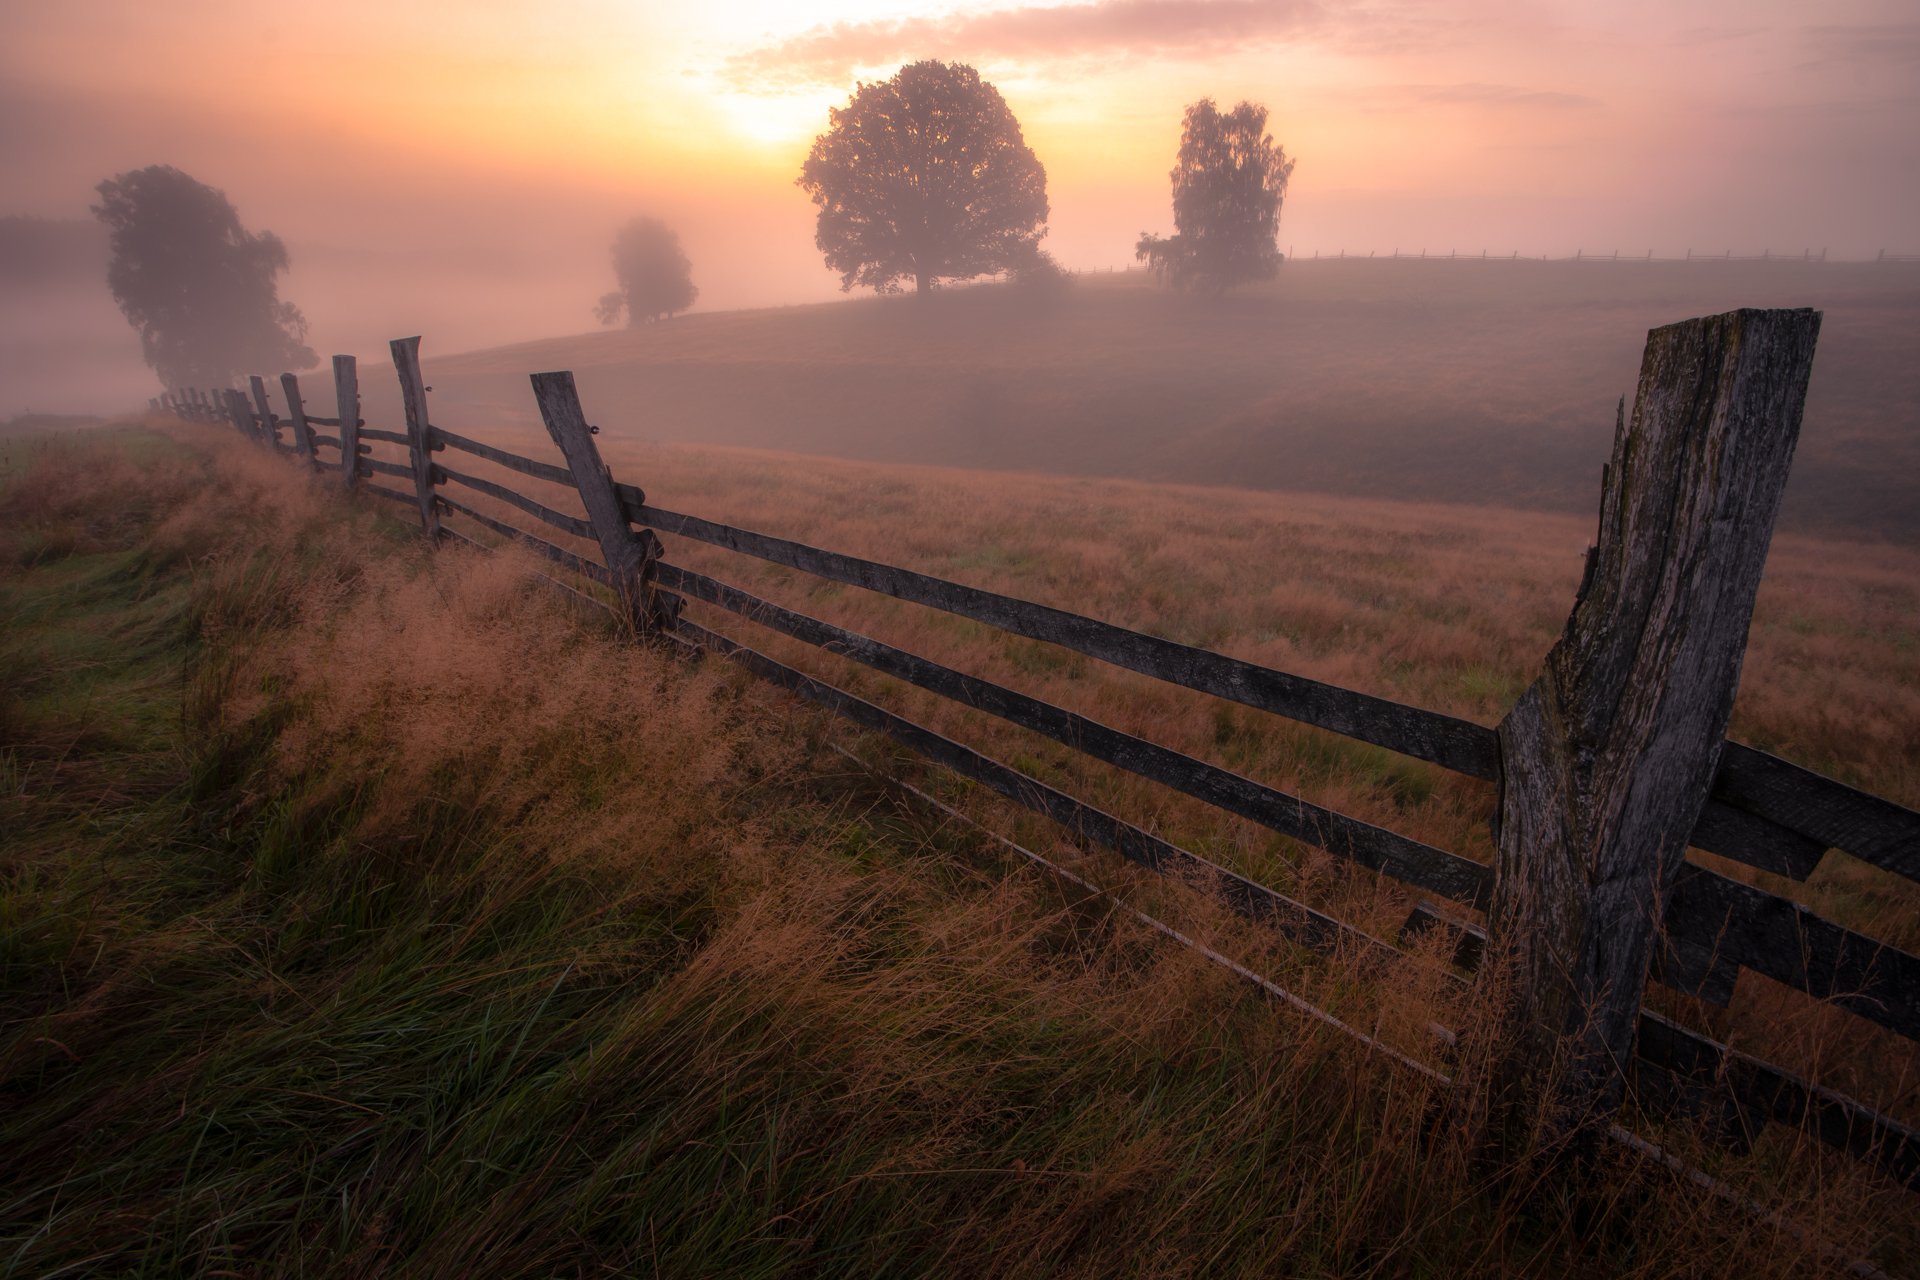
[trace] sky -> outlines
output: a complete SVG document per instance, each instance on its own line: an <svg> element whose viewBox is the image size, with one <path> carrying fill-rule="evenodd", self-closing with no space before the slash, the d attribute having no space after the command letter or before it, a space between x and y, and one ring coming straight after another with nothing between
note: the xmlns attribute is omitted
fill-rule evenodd
<svg viewBox="0 0 1920 1280"><path fill-rule="evenodd" d="M294 259L281 293L306 311L317 350L368 350L387 335L420 332L441 352L593 328L592 303L612 284L607 251L616 224L643 212L679 228L706 309L780 305L836 297L839 283L812 245L813 208L793 181L810 141L855 87L920 57L970 61L1002 91L1048 173L1051 251L1067 267L1124 267L1141 230L1171 231L1168 182L1184 105L1201 97L1265 103L1272 132L1297 163L1282 215L1282 249L1317 251L1607 252L1920 250L1920 13L1911 0L1647 0L1350 4L1337 0L1082 0L1064 3L711 0L330 0L326 5L275 0L0 0L0 212L82 217L100 179L154 162L171 163L229 194L249 228L278 232Z"/></svg>

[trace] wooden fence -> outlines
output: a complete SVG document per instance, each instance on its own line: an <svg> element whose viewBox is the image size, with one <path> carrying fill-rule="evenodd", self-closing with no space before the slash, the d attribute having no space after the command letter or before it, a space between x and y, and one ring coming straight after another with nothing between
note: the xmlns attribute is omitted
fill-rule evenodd
<svg viewBox="0 0 1920 1280"><path fill-rule="evenodd" d="M1308 948L1396 953L1399 948L996 759L780 661L683 613L689 599L953 700L1395 880L1422 894L1397 939L1438 927L1452 936L1453 983L1468 985L1498 957L1514 986L1512 1032L1489 1064L1457 1069L1453 1095L1496 1120L1502 1098L1551 1103L1569 1130L1638 1142L1612 1121L1624 1091L1637 1079L1642 1096L1714 1101L1736 1143L1771 1121L1804 1129L1920 1189L1920 1133L1873 1109L1641 1006L1646 980L1724 1007L1745 968L1912 1040L1920 1040L1920 959L1778 896L1683 859L1686 845L1802 882L1834 848L1908 880L1920 880L1920 814L1724 737L1760 572L1796 435L1820 317L1812 311L1743 311L1677 324L1651 333L1631 425L1623 412L1603 489L1601 530L1568 625L1539 679L1497 730L1024 600L658 506L603 465L569 373L532 374L532 389L560 461L524 457L431 423L415 337L391 344L405 408L405 431L370 428L361 420L354 358L334 357L334 416L309 414L295 375L280 375L285 415L273 412L266 386L169 392L155 406L196 421L223 422L342 486L404 506L430 538L484 546L492 535L524 545L575 579L549 581L645 638L727 658L1142 866L1183 879ZM1499 784L1494 865L1425 844L1041 700L769 601L668 558L662 533L924 606ZM447 463L456 454L578 491L584 519ZM475 493L601 548L598 561L472 506ZM1296 1006L1352 1030L1223 957L1212 957Z"/></svg>

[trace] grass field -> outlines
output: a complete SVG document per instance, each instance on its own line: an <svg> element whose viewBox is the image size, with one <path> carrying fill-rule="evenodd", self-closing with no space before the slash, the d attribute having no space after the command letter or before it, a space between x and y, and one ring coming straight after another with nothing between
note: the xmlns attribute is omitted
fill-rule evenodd
<svg viewBox="0 0 1920 1280"><path fill-rule="evenodd" d="M1654 1168L1608 1157L1579 1196L1472 1166L1446 1131L1427 1128L1431 1088L1329 1031L1266 1005L1198 959L889 798L823 745L854 738L716 666L688 667L582 628L510 556L428 555L402 522L315 492L281 462L195 428L17 441L0 465L0 1020L0 1274L865 1275L1813 1275L1823 1268L1810 1245ZM660 481L741 515L809 512L850 487L892 507L896 559L961 555L915 514L1007 522L1030 502L1048 513L1045 549L1012 538L955 573L1042 588L1075 539L1119 548L1114 591L1147 600L1158 547L1193 567L1280 498L1025 479L978 513L979 478L662 451L647 459ZM1396 610L1441 607L1396 575L1495 535L1439 510L1316 502L1269 530L1273 565L1313 563L1358 605L1345 632L1374 656L1343 657L1342 630L1282 584L1263 607L1292 618L1294 657L1359 676L1392 647L1365 637ZM1914 1203L1809 1141L1776 1130L1745 1160L1663 1136L1830 1247L1896 1267L1920 1238ZM1396 1036L1436 1010L1430 969L1320 968L1163 890L1185 927ZM1505 537L1542 545L1531 567L1501 577L1518 661L1564 577L1545 517L1517 517ZM1251 724L1200 717L1217 750L1265 768L1275 748ZM1009 649L980 654L996 674L1095 683ZM1819 600L1886 607L1866 565ZM1449 705L1495 706L1505 694L1461 682ZM1130 513L1143 540L1095 531ZM1400 652L1398 661L1446 670L1446 657ZM1451 676L1407 678L1432 693Z"/></svg>
<svg viewBox="0 0 1920 1280"><path fill-rule="evenodd" d="M526 373L561 368L576 370L587 409L610 440L737 445L874 460L1130 478L1591 513L1619 396L1631 394L1648 328L1740 306L1815 306L1826 316L1784 520L1789 529L1920 542L1920 264L1310 261L1289 263L1274 283L1206 301L1156 289L1145 275L1084 276L1060 297L1037 297L990 286L938 295L687 316L656 327L573 336L467 354L444 354L424 335L436 416L452 427L533 422ZM396 412L385 353L368 353L361 384L383 416Z"/></svg>
<svg viewBox="0 0 1920 1280"><path fill-rule="evenodd" d="M640 445L603 432L600 446L616 477L641 484L659 505L1013 594L1366 692L1494 725L1533 677L1569 612L1593 519L1542 512L836 461L754 451ZM667 556L776 601L1065 707L1438 847L1489 861L1493 786L945 615L670 537ZM1920 804L1920 553L1899 545L1782 534L1776 538L1757 606L1732 733L1741 740L1908 805ZM1346 869L1318 851L1083 757L1057 744L695 604L694 616L1334 914L1391 937L1413 904L1398 884ZM1814 1075L1895 1114L1920 1122L1920 1055L1910 1043L1747 972L1729 1009L1688 1008L1689 1019L1769 1059ZM1920 892L1906 880L1835 852L1802 884L1701 854L1709 864L1906 950L1920 949ZM577 512L576 496L503 471L496 479ZM534 456L550 456L552 444L524 427L489 434ZM1003 812L995 820L1044 845L1057 837L1045 824ZM1189 896L1137 885L1164 912L1179 917ZM454 465L490 474L487 464L461 458Z"/></svg>

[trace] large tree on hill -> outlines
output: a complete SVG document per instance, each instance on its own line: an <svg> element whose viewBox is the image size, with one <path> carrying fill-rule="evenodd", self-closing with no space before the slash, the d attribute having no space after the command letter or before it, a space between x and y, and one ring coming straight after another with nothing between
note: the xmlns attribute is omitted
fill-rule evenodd
<svg viewBox="0 0 1920 1280"><path fill-rule="evenodd" d="M828 266L841 273L843 290L859 285L894 293L906 279L923 295L941 280L959 280L1009 270L1034 260L1049 211L1043 167L1023 139L1019 123L997 90L968 65L923 61L903 66L890 81L860 85L847 106L830 111L830 130L816 138L798 180L818 208L816 240Z"/></svg>
<svg viewBox="0 0 1920 1280"><path fill-rule="evenodd" d="M602 324L617 324L624 311L629 328L662 319L691 307L700 292L692 282L690 262L680 245L677 233L656 217L636 217L618 231L611 252L618 290L602 295L595 312Z"/></svg>
<svg viewBox="0 0 1920 1280"><path fill-rule="evenodd" d="M225 194L172 167L157 165L121 174L97 185L100 201L91 211L109 230L108 286L129 322L140 332L144 358L167 386L218 386L244 373L306 369L316 363L315 353L303 343L308 323L296 306L278 299L276 277L290 266L285 245L271 232L248 233Z"/></svg>
<svg viewBox="0 0 1920 1280"><path fill-rule="evenodd" d="M1293 163L1266 132L1267 108L1244 100L1230 112L1221 113L1210 98L1188 106L1176 165L1171 173L1176 234L1166 238L1143 232L1135 256L1177 289L1217 293L1240 284L1273 277L1281 261L1277 238L1280 210Z"/></svg>

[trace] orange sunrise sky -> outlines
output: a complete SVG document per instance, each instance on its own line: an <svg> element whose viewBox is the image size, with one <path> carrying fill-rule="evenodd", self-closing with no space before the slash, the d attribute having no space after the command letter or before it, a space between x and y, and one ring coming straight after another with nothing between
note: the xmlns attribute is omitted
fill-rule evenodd
<svg viewBox="0 0 1920 1280"><path fill-rule="evenodd" d="M812 208L793 180L809 142L855 85L921 56L973 62L1004 93L1049 174L1052 252L1070 267L1125 266L1140 230L1171 230L1166 186L1184 104L1202 96L1265 102L1274 134L1297 161L1279 238L1296 252L1413 249L1537 253L1831 249L1836 257L1920 246L1920 24L1912 1L1374 5L1304 0L1113 0L1059 4L652 2L617 0L278 3L235 0L8 0L0 14L1 212L84 217L95 182L131 167L168 162L227 192L249 227L280 233L294 257L281 293L305 309L319 351L363 349L399 332L424 332L439 351L592 328L613 226L637 212L658 213L681 230L706 310L831 299L838 285L812 246Z"/></svg>

